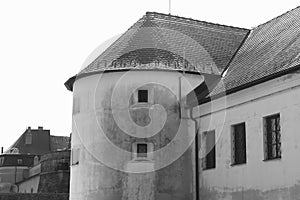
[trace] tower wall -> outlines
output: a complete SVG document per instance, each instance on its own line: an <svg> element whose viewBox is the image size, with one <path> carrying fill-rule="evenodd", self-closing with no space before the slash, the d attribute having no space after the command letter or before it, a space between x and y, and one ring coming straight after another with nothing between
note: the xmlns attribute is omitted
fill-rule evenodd
<svg viewBox="0 0 300 200"><path fill-rule="evenodd" d="M179 102L180 96L184 96L203 81L203 77L199 75L162 71L121 71L91 75L76 80L74 85L72 141L71 181L70 200L88 199L115 200L140 199L142 194L145 199L166 200L193 199L193 190L194 174L192 141L193 137L193 131L188 131L194 127L189 120L183 119L186 114ZM139 142L147 144L147 156L140 159L135 151ZM148 102L140 103L138 93L139 89L148 91Z"/></svg>

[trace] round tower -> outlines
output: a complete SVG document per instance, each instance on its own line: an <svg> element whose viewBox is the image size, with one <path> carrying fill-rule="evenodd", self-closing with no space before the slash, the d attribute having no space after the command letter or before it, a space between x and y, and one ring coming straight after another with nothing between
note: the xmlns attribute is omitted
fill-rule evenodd
<svg viewBox="0 0 300 200"><path fill-rule="evenodd" d="M183 97L203 81L203 77L198 73L190 71L174 70L176 65L180 67L179 63L186 63L184 59L169 52L151 49L142 49L122 56L114 63L106 70L95 73L79 75L73 84L73 94L74 98L73 109L71 178L70 199L133 200L147 199L160 200L193 199L194 171L192 151L190 147L193 140L193 135L188 122ZM160 59L144 58L140 56L133 56L133 54L145 55L143 51L149 52L159 51ZM126 65L130 66L135 65L135 69L120 67ZM167 57L169 61L168 65L163 62Z"/></svg>
<svg viewBox="0 0 300 200"><path fill-rule="evenodd" d="M228 28L208 23L172 16L154 13L147 13L106 50L77 75L69 79L66 84L67 88L73 91L73 99L72 146L70 200L97 200L191 200L196 198L197 192L196 188L199 182L197 170L198 164L196 145L193 144L196 130L194 121L190 120L189 111L186 107L185 98L187 94L191 94L196 87L203 83L205 74L219 74L218 68L214 61L224 68L231 58L216 53L226 44L215 39L219 33L223 34ZM212 40L216 40L212 45L208 42Z"/></svg>

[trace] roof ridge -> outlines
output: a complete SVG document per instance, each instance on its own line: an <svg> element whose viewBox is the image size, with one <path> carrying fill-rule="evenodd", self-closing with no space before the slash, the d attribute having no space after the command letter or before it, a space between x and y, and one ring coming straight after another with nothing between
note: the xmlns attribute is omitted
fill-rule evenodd
<svg viewBox="0 0 300 200"><path fill-rule="evenodd" d="M263 23L258 25L258 26L252 28L251 30L254 30L260 28L265 25L272 22L273 21L274 21L288 14L289 13L293 12L295 10L300 8L300 6L298 6L285 12L267 21Z"/></svg>
<svg viewBox="0 0 300 200"><path fill-rule="evenodd" d="M157 16L157 15L167 17L177 18L179 19L191 21L199 23L199 22L202 23L218 26L220 26L224 27L237 29L244 30L250 30L252 29L243 28L235 26L228 25L216 23L210 22L205 21L192 18L183 17L181 16L168 14L156 12L148 12L150 11L146 12L146 14L143 18L146 16L152 15Z"/></svg>

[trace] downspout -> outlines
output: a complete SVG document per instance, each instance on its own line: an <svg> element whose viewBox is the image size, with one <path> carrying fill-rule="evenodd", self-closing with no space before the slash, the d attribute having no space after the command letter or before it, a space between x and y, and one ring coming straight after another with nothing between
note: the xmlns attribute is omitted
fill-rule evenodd
<svg viewBox="0 0 300 200"><path fill-rule="evenodd" d="M193 118L193 107L189 107L189 115L190 115L188 119L192 119L190 120L194 121L195 129L195 179L196 177L195 184L195 192L196 200L200 200L199 187L200 183L199 176L199 145L198 138L199 140L198 133L198 124L196 118ZM181 90L182 84L181 76L178 77L179 89L179 100L180 98L179 105L180 106L179 113L179 118L182 119L183 119L181 112L181 98L182 94Z"/></svg>
<svg viewBox="0 0 300 200"><path fill-rule="evenodd" d="M195 176L196 180L195 181L195 186L196 190L195 192L196 196L196 200L200 200L199 187L200 183L199 174L199 145L198 126L197 120L194 118L193 117L193 107L191 107L189 108L190 114L190 118L193 122L194 120L195 130L195 174L196 172Z"/></svg>
<svg viewBox="0 0 300 200"><path fill-rule="evenodd" d="M182 106L181 101L181 95L182 97L181 86L182 88L181 84L182 86L181 79L183 77L179 76L178 79L178 85L179 83L178 88L179 103L179 119L181 119L182 115L181 116L181 111L182 107L180 106Z"/></svg>

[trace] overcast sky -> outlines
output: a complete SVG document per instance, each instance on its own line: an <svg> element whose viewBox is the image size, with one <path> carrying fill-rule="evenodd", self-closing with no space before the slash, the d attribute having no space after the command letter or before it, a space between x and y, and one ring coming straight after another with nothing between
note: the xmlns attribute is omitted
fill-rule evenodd
<svg viewBox="0 0 300 200"><path fill-rule="evenodd" d="M1 117L0 146L7 148L30 126L34 128L41 126L51 130L52 135L69 135L71 131L72 93L66 90L64 83L68 78L76 74L82 66L88 56L103 42L126 31L131 25L144 15L146 11L169 13L169 0L110 0L106 1L100 0L95 1L85 0L51 0L47 1L41 0L0 0L0 62L1 72L0 85L1 97L0 101L1 109ZM172 14L212 22L246 28L254 27L298 6L299 0L272 1L268 0L211 0L207 1L195 0L172 0L171 7Z"/></svg>

